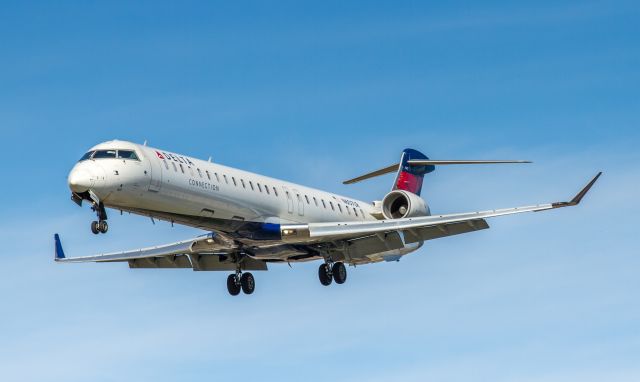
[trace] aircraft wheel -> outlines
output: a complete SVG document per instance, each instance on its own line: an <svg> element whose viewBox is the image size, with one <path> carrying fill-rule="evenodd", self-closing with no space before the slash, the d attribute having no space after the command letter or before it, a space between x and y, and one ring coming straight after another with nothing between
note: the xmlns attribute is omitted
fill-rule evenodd
<svg viewBox="0 0 640 382"><path fill-rule="evenodd" d="M332 272L333 278L337 284L342 284L346 281L347 277L347 271L345 265L341 262L335 262L332 268Z"/></svg>
<svg viewBox="0 0 640 382"><path fill-rule="evenodd" d="M241 287L237 277L235 274L232 274L228 276L227 281L227 286L229 294L233 296L237 296L240 293Z"/></svg>
<svg viewBox="0 0 640 382"><path fill-rule="evenodd" d="M97 235L100 232L99 227L99 223L97 221L93 221L91 224L91 229L92 233Z"/></svg>
<svg viewBox="0 0 640 382"><path fill-rule="evenodd" d="M255 280L252 274L247 272L248 273L243 273L241 277L240 282L242 289L242 290L245 294L249 295L253 293L255 289Z"/></svg>
<svg viewBox="0 0 640 382"><path fill-rule="evenodd" d="M109 227L107 222L105 221L100 221L98 224L98 231L101 233L106 234L108 231Z"/></svg>
<svg viewBox="0 0 640 382"><path fill-rule="evenodd" d="M322 285L327 286L331 284L332 282L332 277L329 265L325 263L320 265L318 272L319 278Z"/></svg>

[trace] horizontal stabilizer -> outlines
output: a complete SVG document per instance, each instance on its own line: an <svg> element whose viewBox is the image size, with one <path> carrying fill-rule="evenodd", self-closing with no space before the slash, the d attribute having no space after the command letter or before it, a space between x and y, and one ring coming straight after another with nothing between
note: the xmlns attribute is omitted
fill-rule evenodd
<svg viewBox="0 0 640 382"><path fill-rule="evenodd" d="M408 164L412 166L439 165L450 165L473 164L519 164L532 163L531 161L519 160L409 160Z"/></svg>
<svg viewBox="0 0 640 382"><path fill-rule="evenodd" d="M519 160L430 160L414 159L406 161L409 166L428 166L451 165L485 164L521 164L532 163L531 161ZM390 173L397 172L401 163L397 163L386 167L348 180L343 182L343 184L353 184L365 180Z"/></svg>

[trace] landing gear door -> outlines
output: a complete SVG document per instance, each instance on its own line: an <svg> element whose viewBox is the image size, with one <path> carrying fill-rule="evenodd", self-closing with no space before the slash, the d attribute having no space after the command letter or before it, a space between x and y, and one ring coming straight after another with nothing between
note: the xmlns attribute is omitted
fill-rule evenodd
<svg viewBox="0 0 640 382"><path fill-rule="evenodd" d="M149 165L147 166L148 170L148 174L150 178L149 191L155 192L159 192L161 188L162 184L162 160L157 157L151 153L145 152L146 159Z"/></svg>

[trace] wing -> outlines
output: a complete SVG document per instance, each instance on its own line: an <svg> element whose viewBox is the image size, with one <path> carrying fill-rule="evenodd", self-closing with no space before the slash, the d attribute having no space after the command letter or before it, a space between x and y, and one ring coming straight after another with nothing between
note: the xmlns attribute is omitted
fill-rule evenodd
<svg viewBox="0 0 640 382"><path fill-rule="evenodd" d="M67 258L64 252L59 235L54 234L55 248L55 262L79 263L84 262L128 262L130 268L191 268L197 271L222 270L235 270L237 266L235 259L229 255L237 249L236 245L225 238L214 233L210 233L195 238L164 245L121 252L102 254L80 257ZM267 270L266 263L245 256L240 263L243 270Z"/></svg>
<svg viewBox="0 0 640 382"><path fill-rule="evenodd" d="M467 232L479 229L488 228L484 219L494 217L530 212L536 212L578 205L582 199L601 175L601 171L570 201L486 211L399 219L393 219L374 221L339 223L315 223L281 226L283 240L290 243L314 243L328 241L356 239L373 235L387 235L394 232L402 232L405 237L405 242L417 242L454 234Z"/></svg>

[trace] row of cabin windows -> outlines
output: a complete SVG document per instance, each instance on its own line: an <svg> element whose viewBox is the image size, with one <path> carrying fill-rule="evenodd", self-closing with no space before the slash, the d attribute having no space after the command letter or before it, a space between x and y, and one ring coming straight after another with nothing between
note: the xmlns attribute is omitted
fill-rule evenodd
<svg viewBox="0 0 640 382"><path fill-rule="evenodd" d="M352 215L351 210L348 206L344 206L344 211L341 204L337 203L336 204L340 213L344 213L345 210L348 215ZM305 193L304 198L306 201L307 205L311 205L310 198ZM316 197L311 198L313 201L315 206L319 208L320 206ZM353 214L357 217L361 217L358 213L358 209L353 206ZM332 201L329 201L329 205L332 211L337 211ZM327 209L327 204L324 199L320 199L321 202L324 209ZM295 194L299 202L303 202L302 201L300 194ZM364 213L362 209L360 209L360 214L364 219Z"/></svg>
<svg viewBox="0 0 640 382"><path fill-rule="evenodd" d="M204 173L205 175L204 177L201 168L196 168L199 177L204 179L205 176L211 182L215 176L215 180L219 183L221 182L220 177L217 172L213 172L213 178L211 174L207 169ZM251 190L255 191L257 186L258 191L261 193L264 191L267 195L271 195L270 187L268 185L262 185L259 183L255 183L256 187L254 187L253 181L248 181ZM179 166L181 173L185 174L185 170L183 164L178 164L177 166L175 162L171 162L175 172L178 172L178 167ZM231 176L231 180L234 186L238 188L238 182L235 177ZM245 183L244 179L239 179L242 188L247 189L247 183ZM222 177L225 183L229 185L229 180L226 174L223 174ZM278 194L276 187L271 187L273 193L277 198ZM192 176L195 176L194 172L192 167L188 166L187 167ZM163 161L166 169L169 170L169 166L167 161Z"/></svg>
<svg viewBox="0 0 640 382"><path fill-rule="evenodd" d="M262 186L260 183L255 183L256 187L252 181L248 181L249 187L253 192L257 188L260 193L263 193L263 188L267 195L271 195L269 186L267 185ZM178 164L178 167L175 162L171 162L175 172L177 172L179 167L181 172L185 175L185 172L183 164ZM344 213L344 209L351 216L351 209L347 206L343 208L341 204L337 203L336 204L340 213ZM213 178L208 170L205 171L206 178L212 182ZM243 189L247 189L244 179L238 179ZM309 196L305 194L304 198L308 206L312 204L311 203ZM271 189L276 197L279 197L276 187L271 186ZM213 172L216 182L220 182L220 178L217 172ZM332 201L329 201L329 205L332 211L337 211ZM315 206L319 208L320 206L316 197L312 197ZM230 184L226 174L222 174L225 184ZM231 177L232 182L235 187L237 187L238 183L235 177ZM320 199L321 202L324 209L327 209L327 204L324 199ZM197 172L200 178L204 178L203 173L198 167ZM353 213L356 217L360 217L357 209L353 207ZM189 166L187 166L192 176L195 176L193 169ZM169 170L168 162L165 159L164 164L166 169ZM360 213L363 218L365 217L364 211L360 208ZM300 194L296 194L298 201L302 202ZM287 190L287 198L289 194Z"/></svg>

